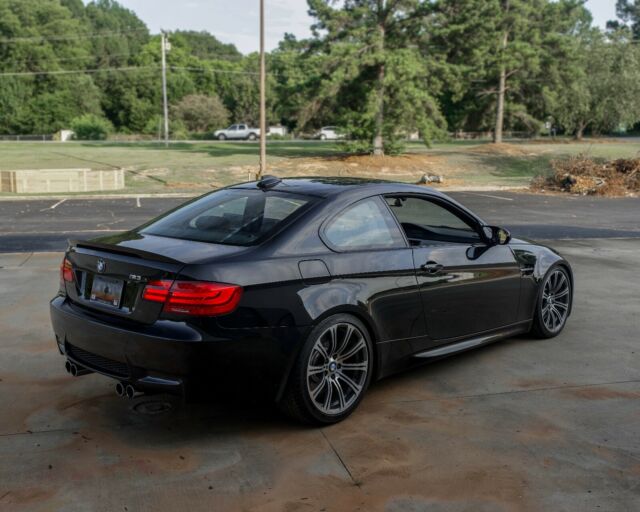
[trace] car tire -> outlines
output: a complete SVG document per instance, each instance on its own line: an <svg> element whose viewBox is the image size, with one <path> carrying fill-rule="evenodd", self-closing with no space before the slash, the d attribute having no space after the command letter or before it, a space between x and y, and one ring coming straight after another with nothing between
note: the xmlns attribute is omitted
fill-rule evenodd
<svg viewBox="0 0 640 512"><path fill-rule="evenodd" d="M569 273L563 266L554 266L547 273L542 281L538 295L535 313L531 331L537 338L551 338L557 336L564 329L566 322L571 310L573 295L572 282Z"/></svg>
<svg viewBox="0 0 640 512"><path fill-rule="evenodd" d="M257 140L257 135L255 133L251 133L247 138L249 139L247 140L253 141Z"/></svg>
<svg viewBox="0 0 640 512"><path fill-rule="evenodd" d="M320 140L323 141L327 140L327 136L325 134L321 134L320 136Z"/></svg>
<svg viewBox="0 0 640 512"><path fill-rule="evenodd" d="M217 139L220 141L222 141L226 140L227 137L223 134L221 134L217 136Z"/></svg>
<svg viewBox="0 0 640 512"><path fill-rule="evenodd" d="M285 414L296 420L307 424L324 425L336 423L348 417L356 408L362 399L370 383L374 367L373 362L374 353L371 339L367 329L361 321L352 315L339 314L327 318L314 327L306 339L289 376L289 380L283 396L278 405Z"/></svg>

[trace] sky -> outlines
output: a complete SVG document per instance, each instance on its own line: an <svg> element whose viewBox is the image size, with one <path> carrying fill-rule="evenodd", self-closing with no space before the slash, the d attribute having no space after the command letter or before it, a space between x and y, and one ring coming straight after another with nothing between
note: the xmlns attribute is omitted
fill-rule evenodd
<svg viewBox="0 0 640 512"><path fill-rule="evenodd" d="M259 40L259 0L118 0L121 4L136 12L139 17L147 24L152 32L157 33L160 29L171 30L181 29L188 30L205 30L210 32L223 42L235 44L241 52L246 53L258 50ZM307 0L265 0L266 12L266 32L265 37L267 50L273 50L286 32L294 33L299 39L310 35L311 18L307 14ZM595 24L604 27L607 20L615 19L615 0L588 0L586 5L592 12Z"/></svg>

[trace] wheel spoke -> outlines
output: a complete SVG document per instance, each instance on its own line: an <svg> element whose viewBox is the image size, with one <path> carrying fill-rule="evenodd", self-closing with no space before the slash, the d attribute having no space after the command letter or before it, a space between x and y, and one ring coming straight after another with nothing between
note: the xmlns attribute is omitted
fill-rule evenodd
<svg viewBox="0 0 640 512"><path fill-rule="evenodd" d="M310 393L313 400L316 400L321 391L325 386L327 382L327 378L323 378L321 382L317 386L317 387L313 389Z"/></svg>
<svg viewBox="0 0 640 512"><path fill-rule="evenodd" d="M314 347L314 351L315 349L321 356L325 361L325 363L329 361L330 357L321 341L318 341Z"/></svg>
<svg viewBox="0 0 640 512"><path fill-rule="evenodd" d="M368 363L369 362L366 361L359 363L345 363L341 364L341 368L344 372L344 370L351 371L362 371L366 372L368 369Z"/></svg>
<svg viewBox="0 0 640 512"><path fill-rule="evenodd" d="M340 358L341 361L345 361L349 359L359 352L361 350L366 348L366 344L364 338L360 337L358 341L346 354L342 354Z"/></svg>
<svg viewBox="0 0 640 512"><path fill-rule="evenodd" d="M307 377L310 377L319 374L323 373L327 370L326 369L324 365L320 366L308 366L307 371Z"/></svg>
<svg viewBox="0 0 640 512"><path fill-rule="evenodd" d="M344 391L342 387L338 381L334 379L333 383L335 386L338 393L338 398L340 410L344 410L346 406L346 400Z"/></svg>
<svg viewBox="0 0 640 512"><path fill-rule="evenodd" d="M352 380L352 379L342 372L337 373L339 379L344 380L345 383L354 391L356 395L359 394L359 393L362 388L362 387Z"/></svg>
<svg viewBox="0 0 640 512"><path fill-rule="evenodd" d="M330 410L332 398L333 391L333 385L330 379L326 379L327 385L327 393L325 397L324 404L323 406L324 410L328 412Z"/></svg>
<svg viewBox="0 0 640 512"><path fill-rule="evenodd" d="M555 297L557 299L567 296L569 294L569 290L568 288L564 288L564 289L556 294Z"/></svg>
<svg viewBox="0 0 640 512"><path fill-rule="evenodd" d="M337 343L337 325L333 325L329 330L330 342L331 344L328 352L330 356L332 356L336 353Z"/></svg>
<svg viewBox="0 0 640 512"><path fill-rule="evenodd" d="M355 331L354 327L350 325L346 325L346 332L343 337L342 341L336 351L335 356L337 358L341 357L341 355L348 346L349 340L350 342L351 337Z"/></svg>
<svg viewBox="0 0 640 512"><path fill-rule="evenodd" d="M554 306L556 309L560 308L563 310L561 311L564 315L564 312L568 309L568 305L560 302L556 302L555 301Z"/></svg>

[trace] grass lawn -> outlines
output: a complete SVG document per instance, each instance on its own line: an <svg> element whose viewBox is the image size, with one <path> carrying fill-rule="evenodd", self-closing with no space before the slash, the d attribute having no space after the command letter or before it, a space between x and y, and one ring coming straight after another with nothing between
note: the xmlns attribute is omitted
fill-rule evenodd
<svg viewBox="0 0 640 512"><path fill-rule="evenodd" d="M609 139L604 141L566 142L515 142L496 146L478 141L458 141L436 144L430 148L411 142L406 156L377 159L342 155L339 145L328 142L271 142L268 147L269 172L285 176L312 175L376 176L415 183L423 173L445 175L445 186L526 186L532 177L550 171L550 160L586 153L596 158L608 159L640 157L640 139ZM175 143L168 148L156 143L48 143L24 142L20 143L0 143L0 170L68 168L88 168L97 169L122 168L126 170L126 192L138 193L198 191L251 179L258 166L258 144L229 142Z"/></svg>

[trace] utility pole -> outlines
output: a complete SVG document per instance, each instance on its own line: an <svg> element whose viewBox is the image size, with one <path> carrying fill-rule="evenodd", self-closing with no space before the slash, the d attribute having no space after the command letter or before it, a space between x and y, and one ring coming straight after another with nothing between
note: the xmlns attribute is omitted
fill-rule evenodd
<svg viewBox="0 0 640 512"><path fill-rule="evenodd" d="M169 122L168 111L167 90L166 69L167 71L166 58L166 53L169 48L169 43L168 43L166 34L163 30L161 34L162 68L162 82L163 104L164 126L164 137L165 147L169 147Z"/></svg>
<svg viewBox="0 0 640 512"><path fill-rule="evenodd" d="M264 0L260 0L260 163L258 179L261 179L266 173L266 138L267 134L266 119L266 73L265 50L265 33Z"/></svg>

